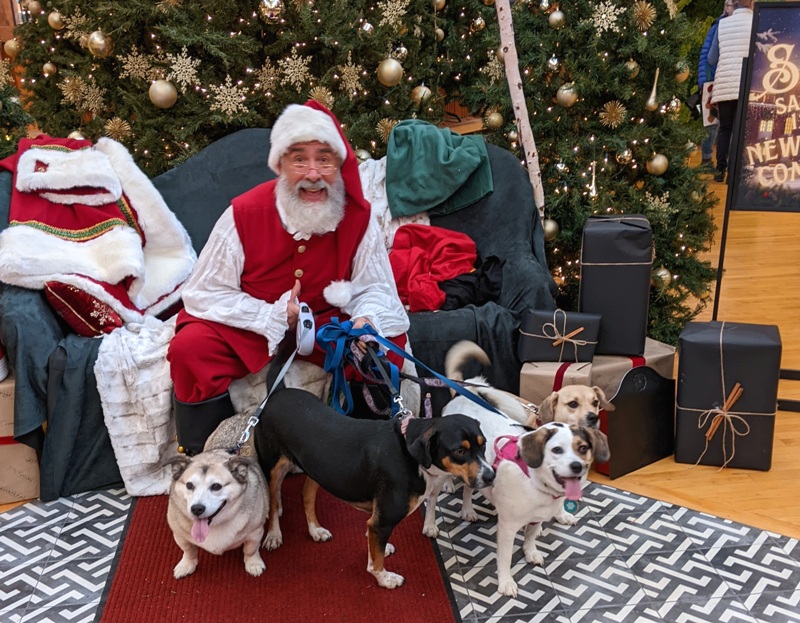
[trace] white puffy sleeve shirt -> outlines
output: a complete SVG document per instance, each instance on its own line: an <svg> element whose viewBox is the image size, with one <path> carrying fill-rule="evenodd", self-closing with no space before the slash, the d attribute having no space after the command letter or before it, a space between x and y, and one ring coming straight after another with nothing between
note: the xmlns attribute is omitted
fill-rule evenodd
<svg viewBox="0 0 800 623"><path fill-rule="evenodd" d="M270 355L275 353L288 328L286 309L290 293L286 292L275 302L266 302L242 291L240 277L244 267L244 251L233 219L233 208L229 207L222 215L213 229L183 290L182 296L186 311L195 317L250 331L262 335L268 340ZM351 317L366 317L378 333L386 337L394 337L407 331L410 323L399 297L380 229L373 215L353 261L351 287L353 295L349 303L340 309Z"/></svg>

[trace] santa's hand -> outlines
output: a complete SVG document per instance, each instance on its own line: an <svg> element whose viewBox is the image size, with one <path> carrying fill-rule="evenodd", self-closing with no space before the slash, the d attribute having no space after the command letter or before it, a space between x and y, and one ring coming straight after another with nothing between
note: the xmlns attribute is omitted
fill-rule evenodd
<svg viewBox="0 0 800 623"><path fill-rule="evenodd" d="M290 293L289 299L287 303L287 321L290 329L295 330L298 321L300 310L299 302L298 298L301 290L301 284L299 280L296 280L294 285Z"/></svg>
<svg viewBox="0 0 800 623"><path fill-rule="evenodd" d="M353 329L359 329L369 324L369 320L365 317L357 317L352 319L352 325ZM362 353L366 353L367 346L362 336L358 339L357 344Z"/></svg>

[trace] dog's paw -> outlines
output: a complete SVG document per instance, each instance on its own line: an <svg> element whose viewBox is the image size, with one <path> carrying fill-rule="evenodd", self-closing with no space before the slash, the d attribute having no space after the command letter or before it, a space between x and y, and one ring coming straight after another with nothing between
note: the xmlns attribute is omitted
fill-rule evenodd
<svg viewBox="0 0 800 623"><path fill-rule="evenodd" d="M262 574L266 567L265 563L264 563L259 554L255 554L255 555L245 560L245 568L248 574L257 577Z"/></svg>
<svg viewBox="0 0 800 623"><path fill-rule="evenodd" d="M461 516L464 521L471 522L475 522L479 520L479 516L473 507L468 509L462 509Z"/></svg>
<svg viewBox="0 0 800 623"><path fill-rule="evenodd" d="M442 487L441 491L445 493L454 493L456 488L454 480L452 478L448 478L444 483Z"/></svg>
<svg viewBox="0 0 800 623"><path fill-rule="evenodd" d="M332 533L328 530L320 526L313 527L309 527L309 533L312 538L315 542L326 542L332 539Z"/></svg>
<svg viewBox="0 0 800 623"><path fill-rule="evenodd" d="M188 560L184 557L174 568L173 573L175 579L180 579L187 576L193 574L197 567L197 560Z"/></svg>
<svg viewBox="0 0 800 623"><path fill-rule="evenodd" d="M398 588L404 584L404 577L398 574L384 570L383 571L374 573L376 579L379 586L390 589Z"/></svg>
<svg viewBox="0 0 800 623"><path fill-rule="evenodd" d="M513 579L509 577L509 578L498 579L498 587L497 592L505 596L513 597L517 597L517 584Z"/></svg>
<svg viewBox="0 0 800 623"><path fill-rule="evenodd" d="M565 511L558 514L555 519L559 523L563 525L576 525L578 521L576 517L572 514Z"/></svg>
<svg viewBox="0 0 800 623"><path fill-rule="evenodd" d="M526 562L538 566L542 566L544 562L544 556L535 548L523 548L524 553Z"/></svg>
<svg viewBox="0 0 800 623"><path fill-rule="evenodd" d="M423 535L430 538L437 538L440 532L438 528L435 524L431 525L424 524L422 531Z"/></svg>
<svg viewBox="0 0 800 623"><path fill-rule="evenodd" d="M264 547L271 551L276 549L283 544L282 533L279 531L275 532L268 532L263 542L262 547Z"/></svg>
<svg viewBox="0 0 800 623"><path fill-rule="evenodd" d="M389 556L395 553L395 546L390 543L386 543L384 555Z"/></svg>

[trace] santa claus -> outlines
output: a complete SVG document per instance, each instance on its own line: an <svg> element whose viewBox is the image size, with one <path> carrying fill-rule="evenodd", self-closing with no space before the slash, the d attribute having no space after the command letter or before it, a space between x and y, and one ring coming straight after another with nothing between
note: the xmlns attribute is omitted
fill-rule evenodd
<svg viewBox="0 0 800 623"><path fill-rule="evenodd" d="M180 312L168 354L174 388L175 417L179 443L187 453L201 452L205 441L223 419L235 414L228 391L231 381L261 370L271 359L287 332L296 328L301 300L313 310L317 328L335 317L352 320L357 329L368 323L379 333L404 348L409 319L398 296L382 234L363 195L356 158L334 115L320 103L310 100L304 105L289 105L278 118L271 132L268 164L279 176L235 198L216 224L182 293L185 309ZM321 366L325 353L318 348L304 359Z"/></svg>

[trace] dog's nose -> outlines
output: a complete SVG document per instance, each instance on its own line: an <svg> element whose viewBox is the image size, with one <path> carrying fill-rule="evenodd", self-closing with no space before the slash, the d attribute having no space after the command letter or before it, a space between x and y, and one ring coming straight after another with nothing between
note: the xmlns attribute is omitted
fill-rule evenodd
<svg viewBox="0 0 800 623"><path fill-rule="evenodd" d="M586 420L589 427L593 428L597 427L599 420L599 415L593 412L589 412L586 416Z"/></svg>
<svg viewBox="0 0 800 623"><path fill-rule="evenodd" d="M191 510L192 514L198 517L200 517L205 511L205 506L200 504L196 504L191 506Z"/></svg>
<svg viewBox="0 0 800 623"><path fill-rule="evenodd" d="M496 476L495 469L489 468L484 470L483 475L483 479L485 483L489 486L494 482Z"/></svg>
<svg viewBox="0 0 800 623"><path fill-rule="evenodd" d="M578 461L574 461L570 463L570 468L572 472L576 474L580 474L581 473L583 469L583 464Z"/></svg>

